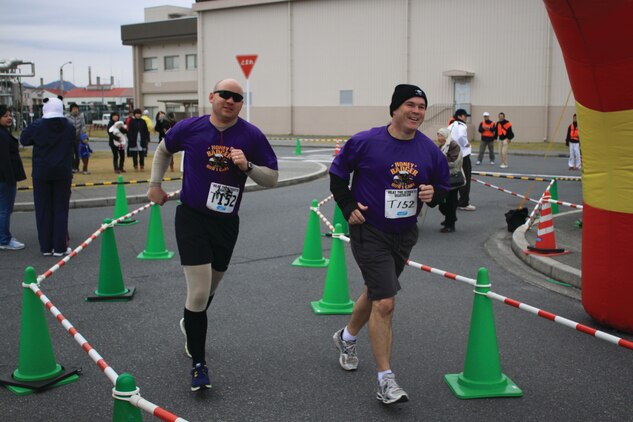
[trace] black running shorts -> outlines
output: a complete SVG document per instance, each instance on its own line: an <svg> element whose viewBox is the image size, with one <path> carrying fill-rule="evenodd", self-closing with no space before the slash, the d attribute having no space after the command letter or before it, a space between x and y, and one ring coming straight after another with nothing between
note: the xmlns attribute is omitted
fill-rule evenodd
<svg viewBox="0 0 633 422"><path fill-rule="evenodd" d="M365 223L358 225L350 225L351 248L355 259L359 266L368 291L368 297L371 301L387 298L394 297L401 288L398 278L405 266L411 251L418 238L418 230L417 226L406 232L399 234L392 234L383 232Z"/></svg>
<svg viewBox="0 0 633 422"><path fill-rule="evenodd" d="M182 265L192 266L211 263L214 270L222 272L227 270L239 232L239 216L234 216L226 218L221 218L201 213L183 203L177 207L175 219L175 228L177 244Z"/></svg>

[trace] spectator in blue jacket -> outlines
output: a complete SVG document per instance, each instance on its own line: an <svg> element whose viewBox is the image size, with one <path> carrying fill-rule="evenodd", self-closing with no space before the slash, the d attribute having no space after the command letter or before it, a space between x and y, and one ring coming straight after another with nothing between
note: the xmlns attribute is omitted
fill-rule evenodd
<svg viewBox="0 0 633 422"><path fill-rule="evenodd" d="M69 203L73 173L73 159L75 135L75 127L64 117L62 100L56 98L46 99L43 108L43 117L35 121L22 132L20 142L25 146L33 145L32 164L32 175L34 191L34 201L39 244L41 253L46 256L62 256L69 253L68 242L68 225Z"/></svg>

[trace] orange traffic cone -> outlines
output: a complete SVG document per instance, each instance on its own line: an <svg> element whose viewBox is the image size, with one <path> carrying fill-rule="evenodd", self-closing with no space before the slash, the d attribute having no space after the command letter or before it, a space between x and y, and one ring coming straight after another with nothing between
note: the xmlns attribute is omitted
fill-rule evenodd
<svg viewBox="0 0 633 422"><path fill-rule="evenodd" d="M335 150L333 154L333 156L337 156L340 152L341 148L341 141L340 139L336 139L336 145Z"/></svg>
<svg viewBox="0 0 633 422"><path fill-rule="evenodd" d="M537 233L537 237L534 246L528 246L528 250L523 252L539 255L558 255L568 253L565 249L559 248L556 247L556 243L552 215L552 211L550 201L550 193L548 189L544 194L540 212Z"/></svg>

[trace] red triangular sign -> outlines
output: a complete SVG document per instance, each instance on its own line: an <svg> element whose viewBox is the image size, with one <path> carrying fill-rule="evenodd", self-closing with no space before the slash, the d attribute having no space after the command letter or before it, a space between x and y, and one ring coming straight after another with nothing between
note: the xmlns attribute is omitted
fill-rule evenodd
<svg viewBox="0 0 633 422"><path fill-rule="evenodd" d="M247 80L257 59L258 55L237 55L236 57L238 62L242 69Z"/></svg>

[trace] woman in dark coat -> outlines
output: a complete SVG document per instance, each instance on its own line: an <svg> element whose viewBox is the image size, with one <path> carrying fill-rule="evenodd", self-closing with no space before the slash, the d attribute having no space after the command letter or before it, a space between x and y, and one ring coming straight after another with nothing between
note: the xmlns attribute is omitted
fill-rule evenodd
<svg viewBox="0 0 633 422"><path fill-rule="evenodd" d="M19 153L19 149L18 140L12 136L11 131L13 124L13 118L12 111L5 105L0 105L0 250L17 250L24 249L25 245L13 237L10 231L10 219L13 211L17 190L17 182L26 179L24 168Z"/></svg>
<svg viewBox="0 0 633 422"><path fill-rule="evenodd" d="M134 109L134 117L127 126L128 134L127 133L128 141L128 156L132 157L134 169L138 171L140 164L140 170L144 171L144 160L147 153L148 145L150 138L150 134L146 123L142 118L142 113L140 109Z"/></svg>

